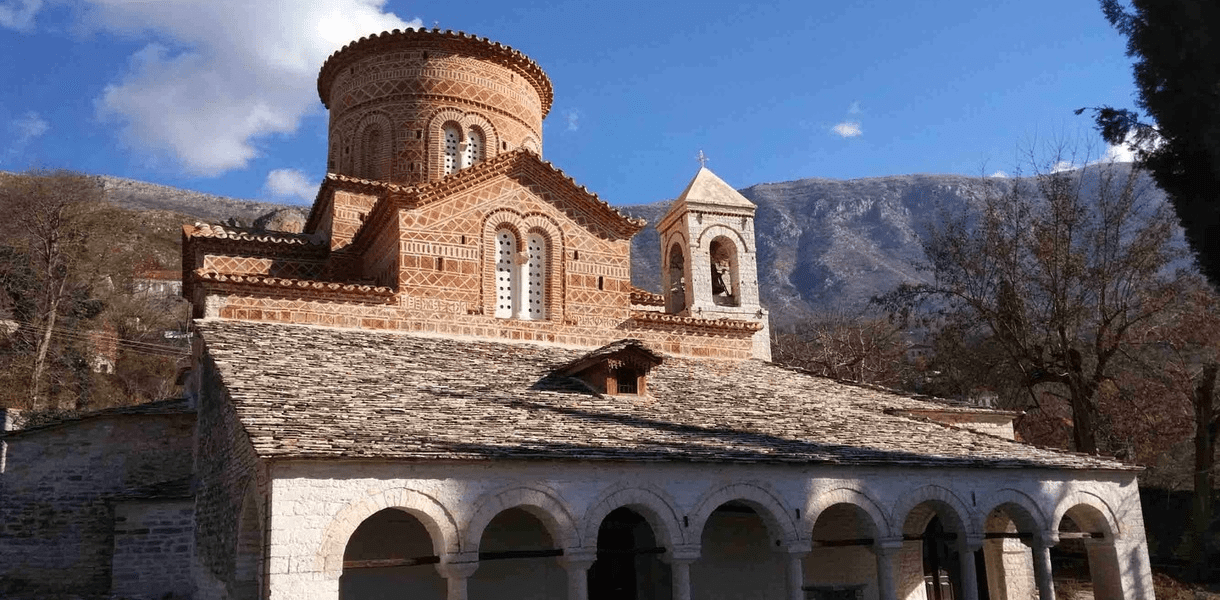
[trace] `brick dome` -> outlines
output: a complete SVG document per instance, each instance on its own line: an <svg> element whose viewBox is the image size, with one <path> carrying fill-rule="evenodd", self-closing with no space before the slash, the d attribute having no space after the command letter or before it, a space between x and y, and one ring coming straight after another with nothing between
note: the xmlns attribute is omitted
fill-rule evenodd
<svg viewBox="0 0 1220 600"><path fill-rule="evenodd" d="M386 32L352 42L328 58L318 76L318 91L322 102L330 111L327 171L356 178L414 184L436 181L458 169L509 150L525 148L542 153L542 121L551 107L554 92L549 78L535 62L513 48L465 33L435 29Z"/></svg>

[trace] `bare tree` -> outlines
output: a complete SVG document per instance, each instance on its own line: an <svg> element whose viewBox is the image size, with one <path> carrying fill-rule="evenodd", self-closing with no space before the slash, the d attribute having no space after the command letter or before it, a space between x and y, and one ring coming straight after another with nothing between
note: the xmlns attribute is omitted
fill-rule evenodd
<svg viewBox="0 0 1220 600"><path fill-rule="evenodd" d="M1061 398L1070 407L1072 438L1075 449L1092 453L1099 449L1098 433L1103 424L1098 408L1099 394L1113 378L1115 356L1131 343L1131 328L1163 312L1181 290L1181 277L1171 269L1185 252L1175 237L1175 220L1171 208L1151 194L1151 181L1139 171L1116 163L1071 170L1064 165L1088 163L1060 146L1041 162L1029 156L1033 176L990 181L989 191L966 208L942 215L923 242L932 283L903 285L879 300L895 311L932 307L947 320L960 324L1000 348L1009 371L1035 407L1048 399Z"/></svg>
<svg viewBox="0 0 1220 600"><path fill-rule="evenodd" d="M777 333L772 344L772 351L775 362L804 369L823 376L839 379L893 386L899 386L909 370L905 360L906 351L905 332L883 316L856 310L834 308L822 312Z"/></svg>
<svg viewBox="0 0 1220 600"><path fill-rule="evenodd" d="M7 215L4 236L12 246L24 250L37 282L31 317L35 338L28 393L29 408L40 409L46 394L44 384L48 356L57 326L68 299L91 284L100 262L111 250L102 246L98 229L102 224L101 190L95 180L85 176L68 172L34 172L0 178L0 209Z"/></svg>

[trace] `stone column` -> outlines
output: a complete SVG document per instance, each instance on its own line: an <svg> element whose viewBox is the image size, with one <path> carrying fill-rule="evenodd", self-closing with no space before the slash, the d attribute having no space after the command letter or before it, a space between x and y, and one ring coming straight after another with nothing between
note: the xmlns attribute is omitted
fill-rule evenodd
<svg viewBox="0 0 1220 600"><path fill-rule="evenodd" d="M691 600L690 565L700 557L700 550L698 546L673 547L667 557L671 568L672 578L672 600Z"/></svg>
<svg viewBox="0 0 1220 600"><path fill-rule="evenodd" d="M786 556L786 569L788 596L789 600L804 600L803 560L811 550L807 541L803 546L799 544L790 545L783 551Z"/></svg>
<svg viewBox="0 0 1220 600"><path fill-rule="evenodd" d="M467 581L477 569L479 565L478 561L456 562L450 562L451 556L443 556L440 563L435 566L437 570L447 581L447 600L467 600Z"/></svg>
<svg viewBox="0 0 1220 600"><path fill-rule="evenodd" d="M1035 580L1040 600L1054 600L1055 596L1053 584L1050 549L1058 540L1057 532L1046 532L1041 535L1036 535L1031 542Z"/></svg>
<svg viewBox="0 0 1220 600"><path fill-rule="evenodd" d="M893 538L879 538L871 548L876 557L876 563L879 600L897 600L897 592L893 562L894 558L903 548L903 538L897 537Z"/></svg>
<svg viewBox="0 0 1220 600"><path fill-rule="evenodd" d="M588 572L596 559L596 549L582 549L564 550L564 555L558 558L559 564L567 571L568 581L568 600L588 600Z"/></svg>
<svg viewBox="0 0 1220 600"><path fill-rule="evenodd" d="M959 545L959 554L960 558L959 565L963 600L978 600L979 596L978 585L978 578L975 557L975 551L981 548L985 539L981 536L966 535Z"/></svg>

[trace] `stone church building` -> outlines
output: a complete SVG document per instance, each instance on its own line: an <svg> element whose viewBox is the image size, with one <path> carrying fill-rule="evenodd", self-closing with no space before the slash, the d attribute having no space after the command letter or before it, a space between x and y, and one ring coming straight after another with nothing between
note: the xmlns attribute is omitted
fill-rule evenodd
<svg viewBox="0 0 1220 600"><path fill-rule="evenodd" d="M30 429L6 423L0 469L0 589L11 597L90 597L313 600L404 598L435 600L728 600L733 599L1002 600L1053 599L1051 548L1071 546L1085 556L1097 598L1153 598L1135 467L1106 458L1032 447L1013 440L1012 413L956 405L808 375L770 363L768 316L758 297L753 204L702 167L659 222L662 295L631 287L630 238L643 227L543 160L543 121L552 104L552 83L535 62L505 45L454 31L407 30L362 38L332 55L322 67L317 88L330 117L327 173L302 233L263 232L202 223L184 228L183 293L194 305L196 334L185 399ZM37 500L73 481L94 482L53 510Z"/></svg>

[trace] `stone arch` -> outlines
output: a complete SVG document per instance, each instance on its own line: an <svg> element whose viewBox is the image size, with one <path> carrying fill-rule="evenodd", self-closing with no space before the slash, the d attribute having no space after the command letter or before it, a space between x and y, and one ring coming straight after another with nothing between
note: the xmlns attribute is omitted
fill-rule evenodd
<svg viewBox="0 0 1220 600"><path fill-rule="evenodd" d="M360 121L351 143L355 145L353 149L355 175L360 178L374 180L388 180L392 168L390 164L393 144L393 127L390 119L385 113L375 112L364 116Z"/></svg>
<svg viewBox="0 0 1220 600"><path fill-rule="evenodd" d="M478 552L484 531L489 523L500 513L511 508L523 509L539 519L544 525L555 543L562 548L576 548L581 546L581 536L569 506L552 490L541 487L515 487L488 494L475 503L476 508L464 532L463 548L472 553Z"/></svg>
<svg viewBox="0 0 1220 600"><path fill-rule="evenodd" d="M752 250L741 232L724 225L716 224L710 226L702 231L699 235L696 245L700 248L705 250L709 249L711 241L719 237L726 237L735 244L739 254L750 254Z"/></svg>
<svg viewBox="0 0 1220 600"><path fill-rule="evenodd" d="M687 296L688 288L691 284L687 279L687 266L690 261L690 255L689 242L681 232L674 232L665 239L662 246L662 291L666 303L665 308L667 313L676 314L687 308Z"/></svg>
<svg viewBox="0 0 1220 600"><path fill-rule="evenodd" d="M314 568L330 580L338 580L343 570L343 557L347 543L358 526L374 513L389 508L401 510L410 514L422 523L430 535L434 552L438 555L456 553L461 550L461 543L456 522L447 508L436 499L419 491L406 488L392 488L349 503L335 515L322 537L322 541L316 552Z"/></svg>
<svg viewBox="0 0 1220 600"><path fill-rule="evenodd" d="M701 534L712 512L727 502L736 501L743 502L755 510L762 519L771 537L782 543L790 543L808 536L802 536L793 519L794 510L789 508L780 495L769 490L758 483L737 483L718 488L705 495L696 505L695 509L690 516L690 531Z"/></svg>
<svg viewBox="0 0 1220 600"><path fill-rule="evenodd" d="M1122 535L1118 520L1110 503L1099 495L1089 491L1077 490L1065 496L1057 505L1047 528L1057 532L1064 517L1070 512L1072 518L1080 527L1104 533L1106 542Z"/></svg>
<svg viewBox="0 0 1220 600"><path fill-rule="evenodd" d="M674 503L658 490L642 487L623 487L609 490L585 512L581 527L582 539L591 547L595 547L600 527L604 519L614 510L623 507L629 508L638 513L648 521L661 546L671 550L676 546L687 544L687 536L674 508Z"/></svg>
<svg viewBox="0 0 1220 600"><path fill-rule="evenodd" d="M898 530L894 534L919 534L933 515L929 514L926 518L914 523L908 523L910 513L919 506L929 502L941 504L951 509L952 524L965 535L978 535L980 531L971 528L979 521L974 513L952 491L937 485L928 485L900 496L900 499L891 512L892 521ZM907 531L915 527L920 531Z"/></svg>
<svg viewBox="0 0 1220 600"><path fill-rule="evenodd" d="M1005 488L995 492L984 499L978 505L982 508L972 515L975 520L972 527L976 532L986 533L987 529L986 524L988 517L997 509L1004 509L1019 529L1033 533L1047 531L1046 515L1038 503L1025 493L1011 488Z"/></svg>
<svg viewBox="0 0 1220 600"><path fill-rule="evenodd" d="M891 524L880 504L864 492L848 487L840 487L821 493L816 498L811 498L800 521L800 527L802 531L811 531L820 515L827 509L838 504L848 504L856 507L868 515L872 522L878 537L889 537L893 535Z"/></svg>

